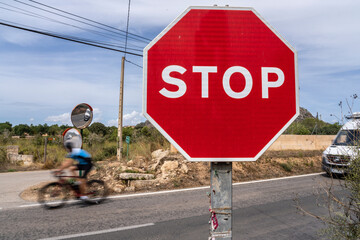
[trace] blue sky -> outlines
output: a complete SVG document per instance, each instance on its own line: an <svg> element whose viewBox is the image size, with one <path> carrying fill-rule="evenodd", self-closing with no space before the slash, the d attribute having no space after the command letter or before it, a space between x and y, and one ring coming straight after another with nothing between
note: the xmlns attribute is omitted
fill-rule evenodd
<svg viewBox="0 0 360 240"><path fill-rule="evenodd" d="M280 0L206 1L186 0L173 2L162 0L157 1L131 0L130 32L152 39L189 6L211 6L215 4L222 6L226 4L235 7L252 7L290 43L298 52L299 81L300 89L300 106L306 108L314 115L319 114L324 121L331 122L338 121L331 113L340 118L341 110L338 104L342 101L344 115L349 111L346 100L352 105L352 94L360 94L360 29L358 25L360 21L360 1L354 0L335 1L331 0L316 0L290 1ZM22 123L29 124L70 124L70 111L79 103L86 102L94 108L94 121L99 121L107 125L116 125L118 110L119 87L121 58L123 54L87 46L0 26L0 122L9 121L14 125ZM126 26L128 0L109 0L105 1L85 0L62 1L56 0L37 0L43 3L124 30ZM142 109L142 69L130 63L126 63L125 70L124 125L133 125L145 120L141 113ZM94 36L79 29L5 10L9 5L35 12L33 8L12 0L0 0L0 19L60 33L91 38L104 41L109 39ZM142 66L142 57L126 55L129 61ZM66 21L62 18L40 11L36 11L39 14L59 20ZM359 111L359 99L355 99L352 111ZM138 47L144 48L146 44L139 42ZM27 0L20 0L25 3L37 5Z"/></svg>

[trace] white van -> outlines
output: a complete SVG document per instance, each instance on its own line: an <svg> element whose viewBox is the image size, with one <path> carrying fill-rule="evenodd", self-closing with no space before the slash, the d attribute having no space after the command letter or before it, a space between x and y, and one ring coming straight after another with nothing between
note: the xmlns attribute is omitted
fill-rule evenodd
<svg viewBox="0 0 360 240"><path fill-rule="evenodd" d="M323 152L322 161L322 168L329 174L345 174L350 163L352 159L358 156L360 148L360 112L357 112L348 117L349 121L344 124L338 133L331 146L330 146Z"/></svg>

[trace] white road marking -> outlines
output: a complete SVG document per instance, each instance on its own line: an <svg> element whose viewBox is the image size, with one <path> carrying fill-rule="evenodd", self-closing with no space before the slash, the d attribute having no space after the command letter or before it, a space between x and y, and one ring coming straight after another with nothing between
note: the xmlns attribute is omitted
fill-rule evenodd
<svg viewBox="0 0 360 240"><path fill-rule="evenodd" d="M172 193L190 191L206 189L209 189L210 186L205 186L201 187L189 188L181 189L169 190L163 191L140 193L121 195L109 196L108 199L116 199L123 198L138 197L155 195ZM233 186L251 184L258 183L275 181L289 179L305 177L321 175L325 173L323 172L319 172L321 173L316 173L300 175L290 176L277 178L258 180L243 182L233 183ZM41 204L30 204L26 205L22 205L18 207L24 208L29 207L41 206ZM72 201L67 201L67 203L77 202L79 200L70 200Z"/></svg>
<svg viewBox="0 0 360 240"><path fill-rule="evenodd" d="M19 206L17 207L22 208L33 207L42 206L42 204L38 203L34 204L28 204ZM80 202L80 200L68 200L64 203L73 203Z"/></svg>
<svg viewBox="0 0 360 240"><path fill-rule="evenodd" d="M255 183L267 182L281 180L297 178L313 176L321 175L325 173L326 172L319 172L321 173L316 173L300 175L291 176L276 178L269 179L257 180L246 182L233 183L233 185L239 185Z"/></svg>
<svg viewBox="0 0 360 240"><path fill-rule="evenodd" d="M188 188L182 189L170 190L153 192L141 193L123 195L119 195L107 197L110 199L126 198L131 197L139 197L152 195L163 194L180 192L198 190L207 189L211 186L204 186L202 187ZM324 174L324 172L320 172L322 173L316 173L300 175L275 178L270 179L258 180L249 181L245 182L233 183L233 186L240 185L251 184L255 183L268 182L281 180L288 179L304 177L315 176Z"/></svg>
<svg viewBox="0 0 360 240"><path fill-rule="evenodd" d="M127 230L139 228L144 227L156 225L153 223L149 223L145 224L137 225L122 227L104 230L89 232L76 234L68 235L53 237L41 239L38 240L57 240L73 238L80 237L89 236L93 235L109 233L114 232Z"/></svg>
<svg viewBox="0 0 360 240"><path fill-rule="evenodd" d="M18 206L20 208L33 207L37 206L41 206L42 205L38 203L36 204L30 204Z"/></svg>

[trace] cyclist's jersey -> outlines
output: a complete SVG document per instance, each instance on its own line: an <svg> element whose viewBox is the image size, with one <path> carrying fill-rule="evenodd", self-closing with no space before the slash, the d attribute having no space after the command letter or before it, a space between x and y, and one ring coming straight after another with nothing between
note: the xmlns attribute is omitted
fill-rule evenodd
<svg viewBox="0 0 360 240"><path fill-rule="evenodd" d="M91 164L91 155L87 152L85 150L78 148L73 148L71 153L70 153L65 157L70 158L71 158L75 160L81 165Z"/></svg>

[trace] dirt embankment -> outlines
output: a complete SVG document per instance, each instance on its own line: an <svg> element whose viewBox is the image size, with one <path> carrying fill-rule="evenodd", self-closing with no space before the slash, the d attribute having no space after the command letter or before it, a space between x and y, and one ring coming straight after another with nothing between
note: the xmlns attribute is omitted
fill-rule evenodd
<svg viewBox="0 0 360 240"><path fill-rule="evenodd" d="M198 186L205 186L210 184L210 163L206 162L188 162L181 154L170 154L168 150L162 150L161 149L152 153L152 158L148 159L140 156L128 161L121 162L113 161L102 161L96 163L96 169L90 173L90 178L104 180L110 188L112 194L126 193L144 191L154 191L167 189L197 187ZM260 159L255 162L237 162L233 163L233 181L238 182L259 179L264 179L318 172L321 172L321 151L275 151L265 153ZM43 183L25 190L20 196L27 200L36 200L37 190L45 183ZM150 178L141 177L134 178L132 173L147 174L146 177L151 173Z"/></svg>

